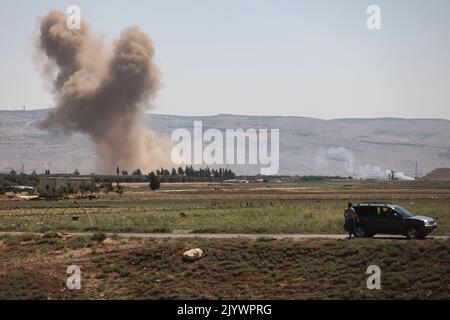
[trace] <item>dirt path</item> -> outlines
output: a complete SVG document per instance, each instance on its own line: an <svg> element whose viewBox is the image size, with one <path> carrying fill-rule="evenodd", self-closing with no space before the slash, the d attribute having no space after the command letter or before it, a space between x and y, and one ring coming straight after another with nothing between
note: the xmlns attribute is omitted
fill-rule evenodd
<svg viewBox="0 0 450 320"><path fill-rule="evenodd" d="M154 238L159 239L170 238L196 238L219 239L233 239L237 238L254 239L266 238L270 239L292 239L296 240L305 239L345 239L348 237L343 234L225 234L221 233L217 234L203 234L183 233L113 233L104 233L108 236L112 236L114 235L123 238ZM0 236L20 236L33 234L38 235L43 235L38 233L16 232L0 232ZM407 239L403 236L382 235L373 237L376 239ZM63 233L64 235L77 236L90 236L95 233ZM449 234L442 236L430 236L426 239L436 239L445 240L450 238Z"/></svg>

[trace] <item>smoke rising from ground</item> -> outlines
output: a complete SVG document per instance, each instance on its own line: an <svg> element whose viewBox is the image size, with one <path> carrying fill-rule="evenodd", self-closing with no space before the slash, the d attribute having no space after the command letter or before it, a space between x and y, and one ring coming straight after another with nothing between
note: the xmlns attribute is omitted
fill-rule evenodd
<svg viewBox="0 0 450 320"><path fill-rule="evenodd" d="M105 46L102 38L94 34L87 23L83 21L80 30L69 30L66 26L66 15L57 11L52 11L40 19L40 32L37 39L38 58L45 78L52 81L56 105L42 125L44 129L61 131L67 134L78 132L87 134L95 145L102 161L99 170L109 172L117 166L132 169L150 170L160 166L170 164L170 143L156 136L154 132L144 127L142 114L149 108L149 102L155 95L160 85L160 71L154 63L154 47L148 36L136 27L126 29L112 45Z"/></svg>
<svg viewBox="0 0 450 320"><path fill-rule="evenodd" d="M314 161L316 170L332 174L348 175L356 178L367 179L388 179L391 170L385 169L377 165L369 164L362 164L357 161L353 152L346 148L342 147L332 147L327 149L319 149L315 156ZM401 180L415 180L403 172L395 172L395 178Z"/></svg>

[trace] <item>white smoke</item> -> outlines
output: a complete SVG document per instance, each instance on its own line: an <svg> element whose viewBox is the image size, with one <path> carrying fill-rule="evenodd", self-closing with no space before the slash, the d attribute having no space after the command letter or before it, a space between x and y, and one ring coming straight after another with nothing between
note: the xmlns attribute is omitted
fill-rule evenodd
<svg viewBox="0 0 450 320"><path fill-rule="evenodd" d="M364 163L359 163L355 157L354 153L350 150L344 147L333 147L326 149L320 148L317 152L314 158L317 171L322 172L323 175L332 175L337 172L341 175L351 176L360 179L388 179L391 170L388 170L376 165ZM395 172L395 178L402 180L413 180L415 179L402 172Z"/></svg>
<svg viewBox="0 0 450 320"><path fill-rule="evenodd" d="M401 180L415 180L414 178L409 176L402 172L395 172L394 175L395 178Z"/></svg>

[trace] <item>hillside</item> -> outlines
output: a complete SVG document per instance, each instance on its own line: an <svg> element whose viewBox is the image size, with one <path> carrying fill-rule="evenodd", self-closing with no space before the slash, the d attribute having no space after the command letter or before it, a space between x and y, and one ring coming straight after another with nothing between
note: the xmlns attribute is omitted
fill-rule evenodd
<svg viewBox="0 0 450 320"><path fill-rule="evenodd" d="M429 181L450 181L450 168L439 168L434 170L422 178L422 180Z"/></svg>
<svg viewBox="0 0 450 320"><path fill-rule="evenodd" d="M169 136L175 128L185 128L192 131L194 120L202 120L204 128L230 129L241 128L280 128L280 174L298 175L351 175L357 177L385 178L388 169L414 176L415 160L419 165L419 174L424 174L436 168L450 167L450 121L435 119L402 119L398 118L322 120L313 118L295 117L219 115L205 117L189 117L153 114L146 119L146 124L159 134ZM76 167L86 174L96 170L97 157L94 147L84 135L65 136L53 135L39 129L38 125L45 117L49 110L35 110L33 111L0 111L0 171L6 171L12 168L20 171L23 165L27 173L36 170L40 172L47 168L54 172L72 172ZM239 173L256 173L259 169L254 166L232 168Z"/></svg>

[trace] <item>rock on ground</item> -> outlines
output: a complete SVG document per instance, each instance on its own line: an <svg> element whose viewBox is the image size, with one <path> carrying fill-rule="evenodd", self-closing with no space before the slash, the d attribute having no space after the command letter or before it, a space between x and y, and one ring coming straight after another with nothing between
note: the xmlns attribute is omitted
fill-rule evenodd
<svg viewBox="0 0 450 320"><path fill-rule="evenodd" d="M202 249L196 248L197 249L192 249L187 251L183 253L182 258L182 260L190 262L199 260L200 259L204 256L204 253Z"/></svg>

